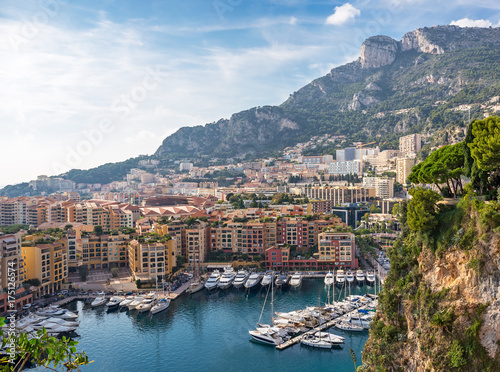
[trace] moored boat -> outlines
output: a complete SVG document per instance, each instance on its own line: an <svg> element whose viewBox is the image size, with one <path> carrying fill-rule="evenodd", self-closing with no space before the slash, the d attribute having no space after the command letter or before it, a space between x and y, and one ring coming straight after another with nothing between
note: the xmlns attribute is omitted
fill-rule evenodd
<svg viewBox="0 0 500 372"><path fill-rule="evenodd" d="M153 306L151 308L151 312L153 315L161 312L167 309L168 309L171 300L169 299L162 298Z"/></svg>
<svg viewBox="0 0 500 372"><path fill-rule="evenodd" d="M324 280L325 285L329 287L334 284L335 278L334 279L334 275L331 271L327 273Z"/></svg>
<svg viewBox="0 0 500 372"><path fill-rule="evenodd" d="M92 301L91 306L92 307L96 307L104 305L107 301L107 300L103 292L100 292L97 297Z"/></svg>
<svg viewBox="0 0 500 372"><path fill-rule="evenodd" d="M358 284L364 284L365 280L365 275L363 271L364 270L357 270L356 273L356 280Z"/></svg>
<svg viewBox="0 0 500 372"><path fill-rule="evenodd" d="M374 285L375 281L375 275L374 271L368 271L366 276L366 280L368 285Z"/></svg>
<svg viewBox="0 0 500 372"><path fill-rule="evenodd" d="M210 291L217 288L219 280L220 280L220 273L218 270L214 270L208 279L205 283L205 288Z"/></svg>
<svg viewBox="0 0 500 372"><path fill-rule="evenodd" d="M337 269L336 280L336 284L339 286L343 286L345 283L345 271L341 269L339 269L338 271Z"/></svg>
<svg viewBox="0 0 500 372"><path fill-rule="evenodd" d="M290 282L289 282L292 289L296 289L300 287L302 283L302 279L303 279L302 273L298 272L295 272L290 279Z"/></svg>
<svg viewBox="0 0 500 372"><path fill-rule="evenodd" d="M249 277L244 286L246 289L250 289L256 287L260 282L262 278L262 274L261 273L253 272Z"/></svg>
<svg viewBox="0 0 500 372"><path fill-rule="evenodd" d="M233 285L236 289L237 288L243 287L250 275L247 270L239 270L233 282Z"/></svg>

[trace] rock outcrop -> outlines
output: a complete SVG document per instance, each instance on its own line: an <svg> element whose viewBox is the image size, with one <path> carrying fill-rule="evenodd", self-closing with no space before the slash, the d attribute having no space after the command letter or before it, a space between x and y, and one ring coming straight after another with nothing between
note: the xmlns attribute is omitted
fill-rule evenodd
<svg viewBox="0 0 500 372"><path fill-rule="evenodd" d="M378 68L392 64L396 58L399 47L397 41L387 36L375 36L369 38L362 44L360 61L363 68Z"/></svg>

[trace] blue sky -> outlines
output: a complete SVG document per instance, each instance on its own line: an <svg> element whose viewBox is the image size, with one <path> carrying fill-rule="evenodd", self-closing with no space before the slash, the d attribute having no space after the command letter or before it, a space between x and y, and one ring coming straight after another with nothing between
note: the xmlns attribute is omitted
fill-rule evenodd
<svg viewBox="0 0 500 372"><path fill-rule="evenodd" d="M362 42L369 36L384 34L399 40L407 32L419 27L454 23L463 26L499 27L500 7L497 1L390 0L332 1L275 0L263 1L254 0L118 1L3 0L0 10L0 129L4 158L0 163L0 185L28 181L41 174L54 175L72 168L89 168L108 162L120 161L141 154L152 154L164 138L183 126L202 125L254 106L281 103L293 92L312 80L325 74L332 68L357 59Z"/></svg>

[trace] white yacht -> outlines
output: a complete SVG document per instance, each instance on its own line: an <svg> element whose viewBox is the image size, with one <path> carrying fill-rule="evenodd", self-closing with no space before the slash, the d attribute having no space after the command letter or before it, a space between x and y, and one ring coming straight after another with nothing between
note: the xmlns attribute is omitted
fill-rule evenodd
<svg viewBox="0 0 500 372"><path fill-rule="evenodd" d="M324 280L325 285L329 287L334 284L335 278L334 279L334 275L331 271L327 273Z"/></svg>
<svg viewBox="0 0 500 372"><path fill-rule="evenodd" d="M251 274L248 279L244 285L246 289L249 289L257 286L260 282L262 278L262 274L260 273L255 272Z"/></svg>
<svg viewBox="0 0 500 372"><path fill-rule="evenodd" d="M333 345L339 345L344 343L345 338L341 336L337 335L327 332L316 332L315 335L316 336L325 341L329 342Z"/></svg>
<svg viewBox="0 0 500 372"><path fill-rule="evenodd" d="M124 297L120 296L113 296L110 300L106 305L108 309L113 309L119 307L120 303L124 300Z"/></svg>
<svg viewBox="0 0 500 372"><path fill-rule="evenodd" d="M372 271L368 271L366 276L366 280L368 285L374 285L375 281L375 273Z"/></svg>
<svg viewBox="0 0 500 372"><path fill-rule="evenodd" d="M191 293L192 294L197 292L203 289L204 287L205 282L201 280L201 277L199 280L192 283L190 285L186 291L187 293Z"/></svg>
<svg viewBox="0 0 500 372"><path fill-rule="evenodd" d="M128 308L129 310L133 310L144 300L144 296L141 295L134 297L133 301L128 304Z"/></svg>
<svg viewBox="0 0 500 372"><path fill-rule="evenodd" d="M135 297L133 296L127 296L126 298L119 303L120 308L127 307L128 309L128 305L133 301Z"/></svg>
<svg viewBox="0 0 500 372"><path fill-rule="evenodd" d="M328 341L321 339L321 338L314 335L309 334L300 340L301 345L304 345L312 347L327 349L331 349L333 345L333 344Z"/></svg>
<svg viewBox="0 0 500 372"><path fill-rule="evenodd" d="M356 273L356 280L358 284L363 284L365 280L365 275L363 271L364 270L357 270Z"/></svg>
<svg viewBox="0 0 500 372"><path fill-rule="evenodd" d="M51 307L45 309L41 309L37 311L37 315L48 316L57 317L61 318L65 320L74 320L78 318L78 315L66 309L60 309L56 307L51 306Z"/></svg>
<svg viewBox="0 0 500 372"><path fill-rule="evenodd" d="M295 272L292 276L290 280L290 286L295 289L300 287L301 286L303 277L301 273L299 272Z"/></svg>
<svg viewBox="0 0 500 372"><path fill-rule="evenodd" d="M138 306L137 304L136 310L139 312L144 312L149 311L152 307L155 300L155 298L144 298L144 299Z"/></svg>
<svg viewBox="0 0 500 372"><path fill-rule="evenodd" d="M345 284L345 274L344 270L340 269L341 270L337 270L336 281L337 285L342 286Z"/></svg>
<svg viewBox="0 0 500 372"><path fill-rule="evenodd" d="M65 326L52 322L49 321L51 320L45 320L35 323L31 324L31 327L35 330L40 330L44 328L46 329L48 333L54 334L67 333L72 332L76 330L76 326L69 327Z"/></svg>
<svg viewBox="0 0 500 372"><path fill-rule="evenodd" d="M288 285L290 277L288 274L284 273L281 273L276 276L275 283L274 283L276 287L281 288L282 288Z"/></svg>
<svg viewBox="0 0 500 372"><path fill-rule="evenodd" d="M230 287L233 283L236 275L232 267L225 269L217 285L220 289L226 289Z"/></svg>
<svg viewBox="0 0 500 372"><path fill-rule="evenodd" d="M279 345L287 340L287 332L277 327L259 327L254 331L249 331L249 333L252 337L254 341L265 344L275 346Z"/></svg>
<svg viewBox="0 0 500 372"><path fill-rule="evenodd" d="M365 329L369 329L372 321L372 319L370 316L366 315L360 315L362 314L358 315L355 315L350 317L351 324L353 324L361 327Z"/></svg>
<svg viewBox="0 0 500 372"><path fill-rule="evenodd" d="M205 288L208 290L212 290L217 288L219 280L220 280L220 272L217 270L215 270L210 276L208 280L207 280L205 284Z"/></svg>
<svg viewBox="0 0 500 372"><path fill-rule="evenodd" d="M354 274L353 272L349 270L349 272L348 270L345 278L347 283L349 284L353 284L354 280L355 279Z"/></svg>
<svg viewBox="0 0 500 372"><path fill-rule="evenodd" d="M267 271L264 275L262 279L261 284L264 287L266 287L271 284L274 277L274 272L272 271Z"/></svg>
<svg viewBox="0 0 500 372"><path fill-rule="evenodd" d="M171 300L169 299L162 298L153 306L151 308L151 312L153 315L161 312L167 309L168 309Z"/></svg>
<svg viewBox="0 0 500 372"><path fill-rule="evenodd" d="M100 292L96 298L92 301L91 306L92 307L97 307L103 305L107 302L107 300L103 292Z"/></svg>
<svg viewBox="0 0 500 372"><path fill-rule="evenodd" d="M236 288L238 288L243 287L249 277L250 274L245 270L239 270L234 280L233 285Z"/></svg>
<svg viewBox="0 0 500 372"><path fill-rule="evenodd" d="M351 331L360 332L364 330L364 328L360 326L355 324L353 321L349 320L341 320L335 324L335 328L336 327L339 329L346 331Z"/></svg>

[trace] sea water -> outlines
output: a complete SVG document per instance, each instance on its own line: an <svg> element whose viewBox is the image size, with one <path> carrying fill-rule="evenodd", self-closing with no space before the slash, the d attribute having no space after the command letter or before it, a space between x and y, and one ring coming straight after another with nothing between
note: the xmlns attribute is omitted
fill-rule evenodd
<svg viewBox="0 0 500 372"><path fill-rule="evenodd" d="M155 315L133 311L108 311L105 307L91 308L79 301L68 305L69 309L78 311L80 324L77 330L78 350L84 350L94 362L86 367L82 367L82 371L126 372L131 371L320 371L354 371L354 364L350 352L352 348L356 357L356 365L360 365L363 347L368 337L368 331L358 332L346 332L333 328L329 331L345 337L345 342L340 349L318 349L297 344L281 351L273 347L252 342L248 330L254 330L262 312L261 323L269 323L271 315L271 294L265 289L247 291L232 288L224 291L207 292L203 290L192 295L183 295L172 303L166 311ZM327 300L327 293L322 279L304 279L300 289L274 290L274 311L288 312L323 303ZM374 293L374 287L353 285L351 289L352 294ZM335 287L335 299L339 300L339 289Z"/></svg>

